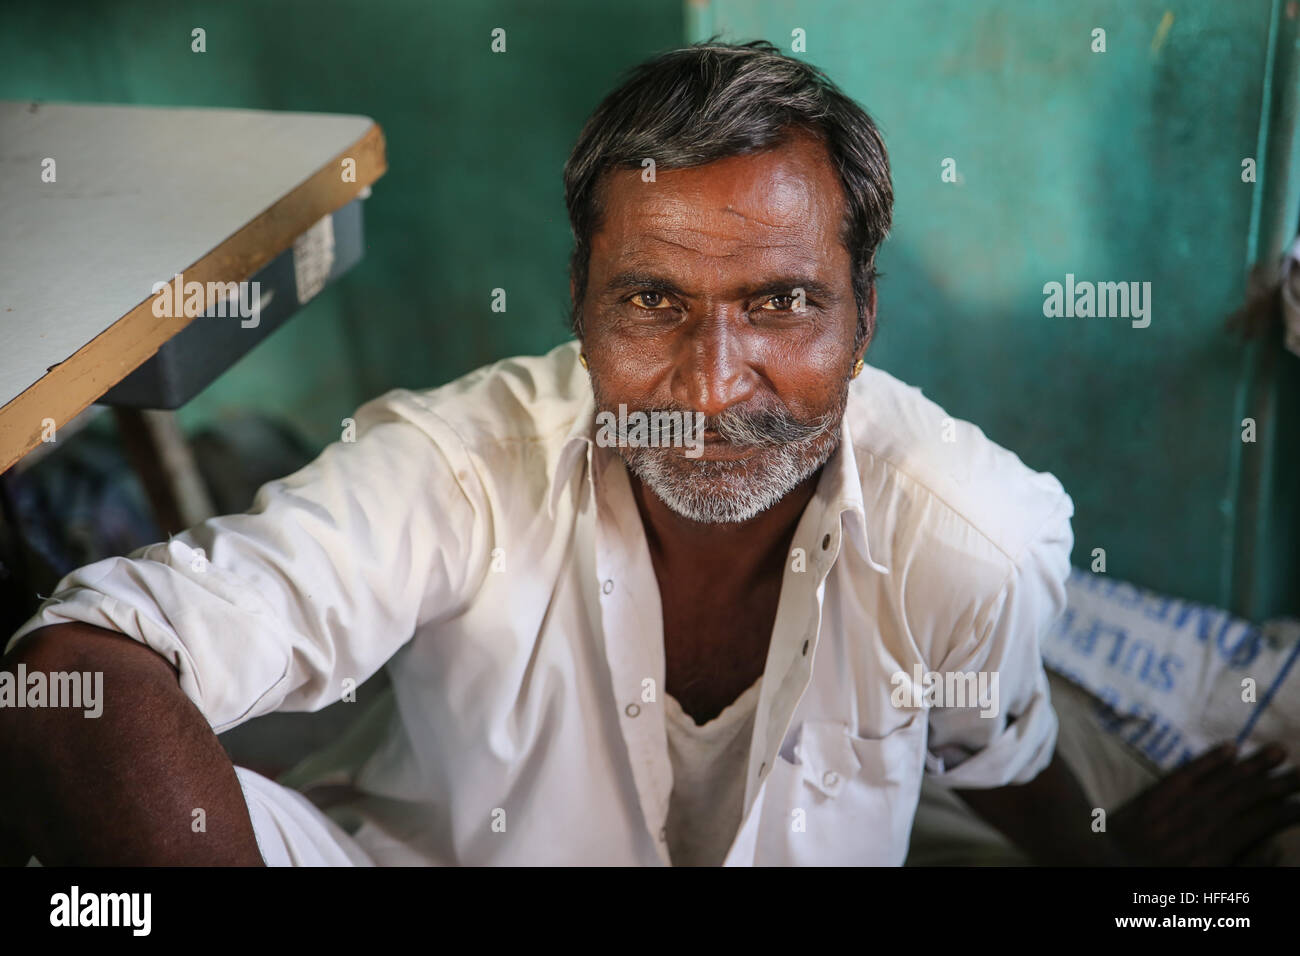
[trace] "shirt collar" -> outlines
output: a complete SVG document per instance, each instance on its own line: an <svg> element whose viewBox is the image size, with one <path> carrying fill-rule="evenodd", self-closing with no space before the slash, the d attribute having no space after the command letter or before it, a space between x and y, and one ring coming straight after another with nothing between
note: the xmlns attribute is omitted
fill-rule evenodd
<svg viewBox="0 0 1300 956"><path fill-rule="evenodd" d="M828 517L839 516L846 534L867 564L880 573L889 573L889 568L872 559L869 546L861 475L857 464L851 425L853 410L850 404L842 419L839 447L824 466L816 494L825 502Z"/></svg>
<svg viewBox="0 0 1300 956"><path fill-rule="evenodd" d="M851 405L842 419L840 445L824 466L816 494L826 504L827 514L839 516L849 538L866 562L879 573L890 573L888 568L872 559L868 543L861 478L857 465L849 419L852 412ZM586 493L594 496L593 456L595 420L594 396L588 390L582 406L562 444L552 479L547 502L548 516L554 519L557 500L571 485L580 465L584 466L581 472L587 485Z"/></svg>
<svg viewBox="0 0 1300 956"><path fill-rule="evenodd" d="M594 487L592 455L594 444L595 410L594 397L588 387L581 407L576 415L572 426L562 443L551 479L551 486L547 502L548 516L554 519L556 503L563 492L570 487L580 463L585 466L582 471L587 485L587 493L594 496Z"/></svg>

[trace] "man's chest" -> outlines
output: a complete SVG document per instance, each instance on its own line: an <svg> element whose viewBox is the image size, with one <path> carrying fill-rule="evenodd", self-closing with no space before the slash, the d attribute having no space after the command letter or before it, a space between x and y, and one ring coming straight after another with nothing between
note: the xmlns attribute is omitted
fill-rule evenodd
<svg viewBox="0 0 1300 956"><path fill-rule="evenodd" d="M711 593L694 588L687 595L661 584L661 597L666 690L699 725L711 721L763 675L768 657L780 594L780 579L775 579L744 594L732 588Z"/></svg>

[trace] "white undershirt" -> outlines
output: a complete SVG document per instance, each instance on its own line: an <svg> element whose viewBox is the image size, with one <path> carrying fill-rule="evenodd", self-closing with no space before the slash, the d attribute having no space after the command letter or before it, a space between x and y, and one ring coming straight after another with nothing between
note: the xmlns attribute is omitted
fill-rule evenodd
<svg viewBox="0 0 1300 956"><path fill-rule="evenodd" d="M698 726L672 695L666 694L666 723L669 753L673 771L673 785L667 821L667 840L670 859L673 866L717 866L722 864L739 828L743 811L745 776L762 676L714 719Z"/></svg>

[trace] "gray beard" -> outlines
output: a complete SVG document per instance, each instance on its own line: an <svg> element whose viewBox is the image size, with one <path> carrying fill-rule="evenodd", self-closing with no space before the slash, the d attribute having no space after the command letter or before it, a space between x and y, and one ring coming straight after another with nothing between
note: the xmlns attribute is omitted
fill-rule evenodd
<svg viewBox="0 0 1300 956"><path fill-rule="evenodd" d="M630 471L672 511L689 520L702 523L735 523L747 521L772 507L824 465L838 447L840 413L828 426L809 438L778 445L761 447L759 453L747 461L709 461L688 459L667 449L640 447L619 447L618 451Z"/></svg>

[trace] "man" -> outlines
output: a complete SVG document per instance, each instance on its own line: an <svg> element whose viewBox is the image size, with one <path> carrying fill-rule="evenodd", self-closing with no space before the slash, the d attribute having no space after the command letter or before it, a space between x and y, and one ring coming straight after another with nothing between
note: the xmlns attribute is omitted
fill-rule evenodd
<svg viewBox="0 0 1300 956"><path fill-rule="evenodd" d="M814 70L764 44L709 44L670 53L642 65L592 115L564 172L575 239L571 286L577 340L542 357L506 360L431 392L394 391L359 410L357 440L333 444L308 468L263 488L250 514L215 519L137 554L80 569L14 638L11 668L104 671L104 717L86 722L52 710L1 713L0 759L14 782L0 816L43 862L591 864L902 864L923 775L952 789L1038 858L1069 862L1194 861L1236 853L1263 833L1195 847L1137 839L1194 780L1231 784L1282 823L1273 757L1243 764L1212 756L1096 833L1093 809L1053 750L1058 731L1037 642L1063 607L1073 505L1061 486L864 360L876 323L875 255L889 228L893 195L884 145L867 115ZM272 710L316 710L338 700L386 663L392 686L339 746L310 765L307 782L337 784L330 820L298 794L230 764L214 734ZM681 428L668 448L638 438L620 423L649 412L704 415L703 447ZM926 697L926 688L980 687L979 700Z"/></svg>

